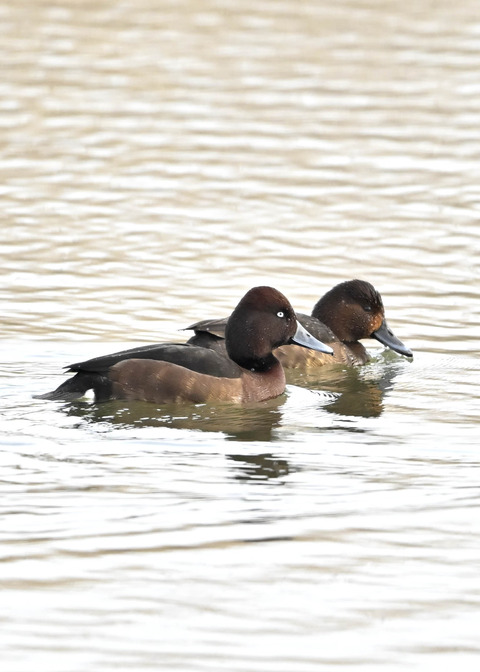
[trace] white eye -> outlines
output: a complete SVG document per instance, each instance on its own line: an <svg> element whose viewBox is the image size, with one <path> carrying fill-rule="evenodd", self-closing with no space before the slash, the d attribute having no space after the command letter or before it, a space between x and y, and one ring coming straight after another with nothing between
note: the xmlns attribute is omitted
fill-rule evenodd
<svg viewBox="0 0 480 672"><path fill-rule="evenodd" d="M284 317L284 313L283 311L279 311L278 313L277 311L277 317L282 318Z"/></svg>

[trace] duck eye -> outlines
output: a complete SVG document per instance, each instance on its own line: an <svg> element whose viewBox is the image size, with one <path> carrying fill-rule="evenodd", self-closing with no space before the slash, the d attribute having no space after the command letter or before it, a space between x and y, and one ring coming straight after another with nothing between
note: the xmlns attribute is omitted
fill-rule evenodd
<svg viewBox="0 0 480 672"><path fill-rule="evenodd" d="M284 318L285 315L283 311L278 311L276 315L280 318Z"/></svg>
<svg viewBox="0 0 480 672"><path fill-rule="evenodd" d="M370 305L366 305L363 307L365 312L370 312L372 311L372 307Z"/></svg>

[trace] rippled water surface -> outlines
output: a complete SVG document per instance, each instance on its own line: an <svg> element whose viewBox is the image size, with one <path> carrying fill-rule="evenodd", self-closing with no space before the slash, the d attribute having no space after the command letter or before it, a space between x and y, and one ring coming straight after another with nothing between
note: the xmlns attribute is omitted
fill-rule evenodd
<svg viewBox="0 0 480 672"><path fill-rule="evenodd" d="M0 1L0 95L1 341L1 661L7 672L148 669L256 672L304 672L318 670L479 669L479 614L480 272L480 21L477 2L320 2L199 0ZM335 283L355 277L367 278L382 294L391 328L416 353L412 363L368 340L373 362L354 371L337 364L310 375L290 374L285 396L251 408L79 402L68 404L31 399L63 381L66 364L140 343L187 339L180 329L201 318L227 315L249 287L263 282L277 287L304 313Z"/></svg>

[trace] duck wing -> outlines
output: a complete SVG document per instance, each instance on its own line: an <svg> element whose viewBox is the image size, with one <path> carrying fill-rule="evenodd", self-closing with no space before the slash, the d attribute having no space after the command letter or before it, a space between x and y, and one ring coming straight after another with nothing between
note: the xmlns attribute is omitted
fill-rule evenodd
<svg viewBox="0 0 480 672"><path fill-rule="evenodd" d="M219 377L234 378L239 377L241 370L237 364L227 357L221 355L215 351L189 344L163 343L132 348L81 362L75 363L67 367L71 372L95 373L100 374L105 373L118 362L131 359L146 359L173 363L196 372Z"/></svg>
<svg viewBox="0 0 480 672"><path fill-rule="evenodd" d="M228 318L221 318L219 319L208 319L199 321L185 328L185 330L193 330L196 334L201 333L208 333L219 338L225 338L225 330Z"/></svg>

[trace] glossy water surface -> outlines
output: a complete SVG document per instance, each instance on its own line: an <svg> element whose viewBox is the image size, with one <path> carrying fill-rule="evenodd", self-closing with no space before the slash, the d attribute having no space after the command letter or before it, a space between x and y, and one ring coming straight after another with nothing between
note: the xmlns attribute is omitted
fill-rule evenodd
<svg viewBox="0 0 480 672"><path fill-rule="evenodd" d="M0 83L1 307L1 559L1 667L9 672L145 669L246 672L304 672L318 670L479 669L480 474L480 298L479 275L480 233L480 21L477 3L342 0L338 2L195 0L0 1L2 77ZM187 339L181 328L201 318L227 315L249 287L266 282L283 291L299 311L308 312L321 294L336 283L357 276L371 281L383 295L391 328L416 353L412 363L368 341L374 360L357 371L336 365L310 375L290 374L286 395L254 407L211 406L158 408L149 404L64 404L31 399L63 381L65 364L140 343Z"/></svg>

